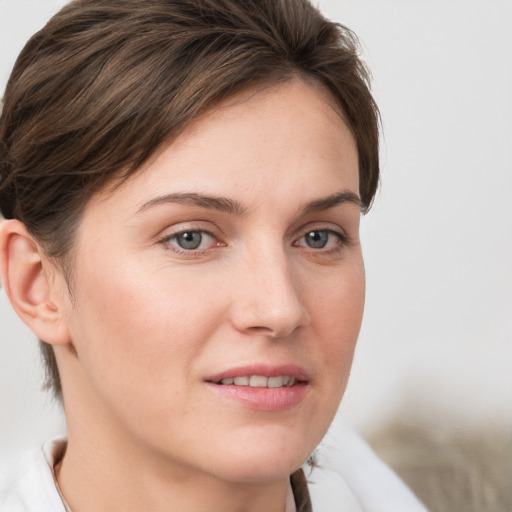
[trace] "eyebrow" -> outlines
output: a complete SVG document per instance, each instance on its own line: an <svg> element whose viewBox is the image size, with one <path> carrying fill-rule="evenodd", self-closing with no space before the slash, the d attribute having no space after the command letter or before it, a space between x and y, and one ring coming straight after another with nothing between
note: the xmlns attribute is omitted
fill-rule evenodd
<svg viewBox="0 0 512 512"><path fill-rule="evenodd" d="M139 208L137 213L143 212L155 206L170 203L175 203L190 206L196 206L207 209L211 209L239 216L244 216L248 210L237 201L229 198L205 195L197 193L173 193L156 197L145 203ZM309 214L322 211L347 203L353 204L362 209L362 203L358 195L351 191L342 191L326 197L315 200L306 204L302 209L302 214Z"/></svg>
<svg viewBox="0 0 512 512"><path fill-rule="evenodd" d="M240 216L244 215L247 211L238 201L223 197L210 196L196 193L173 193L157 197L147 202L140 207L137 213L140 213L158 205L170 203L176 203L191 206L197 206L202 208L211 209Z"/></svg>
<svg viewBox="0 0 512 512"><path fill-rule="evenodd" d="M304 206L302 210L304 214L308 214L323 211L342 204L348 203L356 205L360 209L362 209L363 205L361 200L357 194L351 191L342 191L327 197L312 201Z"/></svg>

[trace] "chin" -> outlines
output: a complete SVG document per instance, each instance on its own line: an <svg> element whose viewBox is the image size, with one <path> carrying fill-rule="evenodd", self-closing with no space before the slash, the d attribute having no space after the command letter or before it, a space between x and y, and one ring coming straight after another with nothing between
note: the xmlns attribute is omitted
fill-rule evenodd
<svg viewBox="0 0 512 512"><path fill-rule="evenodd" d="M305 463L316 446L309 448L308 440L298 439L294 442L273 442L260 439L249 446L233 446L225 455L223 467L219 469L226 480L251 483L275 481L285 479Z"/></svg>
<svg viewBox="0 0 512 512"><path fill-rule="evenodd" d="M274 457L270 457L264 461L250 461L239 464L234 464L220 472L224 480L241 483L263 483L274 482L286 479L294 472L301 467L307 458L294 461L294 463L284 463L280 461L276 461Z"/></svg>

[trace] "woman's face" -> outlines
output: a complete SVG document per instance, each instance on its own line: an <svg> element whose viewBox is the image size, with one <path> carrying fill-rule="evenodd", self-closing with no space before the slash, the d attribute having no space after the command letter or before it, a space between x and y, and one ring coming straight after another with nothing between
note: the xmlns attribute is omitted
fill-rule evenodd
<svg viewBox="0 0 512 512"><path fill-rule="evenodd" d="M136 174L112 192L96 195L86 208L76 241L72 277L73 300L67 301L66 319L73 349L56 351L64 384L70 436L76 426L94 436L96 432L108 432L119 449L151 454L183 474L198 472L233 481L266 481L286 476L304 462L326 432L345 390L362 316L364 297L364 271L359 238L358 160L355 141L324 90L297 80L279 86L248 92L226 102L189 126L173 143L162 150Z"/></svg>

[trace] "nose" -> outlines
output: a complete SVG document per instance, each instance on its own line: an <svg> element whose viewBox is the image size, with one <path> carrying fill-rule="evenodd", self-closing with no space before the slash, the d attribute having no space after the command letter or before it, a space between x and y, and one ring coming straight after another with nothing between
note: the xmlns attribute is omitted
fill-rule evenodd
<svg viewBox="0 0 512 512"><path fill-rule="evenodd" d="M275 250L255 255L247 260L240 268L240 274L237 280L231 315L232 322L236 329L246 334L262 335L274 338L283 338L292 334L298 329L307 325L310 320L308 310L302 299L300 281L289 262L283 250Z"/></svg>

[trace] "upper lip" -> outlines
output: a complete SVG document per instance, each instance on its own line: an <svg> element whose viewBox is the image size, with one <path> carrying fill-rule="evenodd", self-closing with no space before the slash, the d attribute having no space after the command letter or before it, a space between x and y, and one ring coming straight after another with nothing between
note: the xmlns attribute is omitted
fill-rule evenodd
<svg viewBox="0 0 512 512"><path fill-rule="evenodd" d="M255 375L267 377L289 376L294 378L298 381L308 381L309 379L306 370L299 366L294 364L271 365L267 364L256 364L252 365L234 367L213 375L209 376L205 379L208 382L218 383L224 379L245 376L251 376Z"/></svg>

